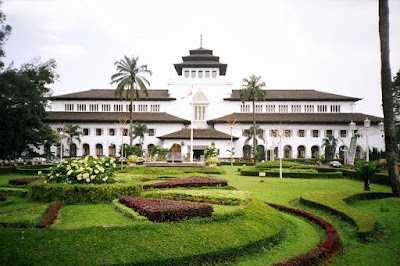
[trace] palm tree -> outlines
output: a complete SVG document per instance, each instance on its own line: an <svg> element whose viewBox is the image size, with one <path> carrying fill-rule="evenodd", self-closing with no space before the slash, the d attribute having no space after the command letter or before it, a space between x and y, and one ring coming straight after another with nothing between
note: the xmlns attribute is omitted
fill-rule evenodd
<svg viewBox="0 0 400 266"><path fill-rule="evenodd" d="M141 147L143 145L145 133L148 133L149 130L148 130L146 125L138 122L135 122L133 129L133 139L139 137L139 143Z"/></svg>
<svg viewBox="0 0 400 266"><path fill-rule="evenodd" d="M396 149L397 145L396 142L395 127L393 107L393 102L392 81L390 63L389 38L389 9L388 0L379 0L379 31L380 41L381 63L381 77L382 99L384 118L385 141L387 165L393 194L398 197L400 197L400 183L398 169L396 159Z"/></svg>
<svg viewBox="0 0 400 266"><path fill-rule="evenodd" d="M357 160L355 169L360 178L362 178L364 182L364 191L370 191L371 187L370 184L371 179L378 173L382 170L382 165L377 161L358 161Z"/></svg>
<svg viewBox="0 0 400 266"><path fill-rule="evenodd" d="M334 157L337 145L337 140L334 136L330 135L327 136L327 137L322 140L322 147L325 147L325 157L327 161L331 161Z"/></svg>
<svg viewBox="0 0 400 266"><path fill-rule="evenodd" d="M247 144L253 139L254 142L254 139L254 132L256 137L255 145L258 145L257 137L264 141L263 132L263 131L258 124L257 126L256 124L255 129L254 131L253 126L249 127L251 128L245 131L248 131L248 135L246 140L245 141L246 145ZM253 145L254 143L253 141Z"/></svg>
<svg viewBox="0 0 400 266"><path fill-rule="evenodd" d="M81 130L80 132L80 127L76 125L74 126L71 124L69 124L65 126L65 129L67 142L69 145L69 149L70 157L76 156L76 149L73 155L73 151L74 139L76 139L80 145L81 141L80 137L82 134Z"/></svg>
<svg viewBox="0 0 400 266"><path fill-rule="evenodd" d="M243 80L244 83L241 90L239 92L240 98L242 102L243 103L247 101L252 101L253 107L253 128L252 126L253 132L253 158L254 160L254 156L256 144L256 134L255 129L256 131L255 109L255 102L258 101L264 101L267 96L267 92L265 90L261 89L266 86L265 82L261 82L261 76L250 75L249 79L245 78Z"/></svg>
<svg viewBox="0 0 400 266"><path fill-rule="evenodd" d="M132 139L133 123L133 100L140 100L139 91L144 92L147 98L148 94L148 86L150 86L150 82L142 74L148 74L152 75L151 71L147 69L147 65L139 65L138 60L140 58L132 56L132 58L125 56L122 60L114 62L115 67L116 65L117 72L111 76L112 81L111 84L117 83L117 87L115 91L115 95L122 98L125 91L125 98L130 100L130 145L132 145L133 137Z"/></svg>

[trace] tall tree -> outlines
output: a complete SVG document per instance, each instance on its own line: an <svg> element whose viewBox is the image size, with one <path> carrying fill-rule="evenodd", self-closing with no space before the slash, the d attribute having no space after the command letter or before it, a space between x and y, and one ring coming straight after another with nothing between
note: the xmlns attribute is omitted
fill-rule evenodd
<svg viewBox="0 0 400 266"><path fill-rule="evenodd" d="M330 135L327 136L327 137L322 140L322 147L326 148L325 149L325 157L327 161L329 161L333 160L335 153L337 145L337 140L334 136Z"/></svg>
<svg viewBox="0 0 400 266"><path fill-rule="evenodd" d="M12 29L10 25L6 24L5 25L6 15L1 11L2 1L0 1L0 70L4 67L4 63L1 60L1 58L5 56L5 53L3 48L2 47L10 34Z"/></svg>
<svg viewBox="0 0 400 266"><path fill-rule="evenodd" d="M246 78L243 79L244 85L243 83L242 88L239 92L240 98L243 104L247 101L252 101L253 121L253 150L252 148L253 160L256 149L256 130L255 107L255 102L258 101L264 101L267 96L267 92L265 90L261 89L266 86L265 82L261 82L261 76L259 76L251 75L248 79Z"/></svg>
<svg viewBox="0 0 400 266"><path fill-rule="evenodd" d="M393 93L393 100L394 110L395 120L396 120L400 119L400 70L399 70L396 75L393 79L392 87ZM399 141L399 139L396 140Z"/></svg>
<svg viewBox="0 0 400 266"><path fill-rule="evenodd" d="M73 147L75 143L74 142L75 138L77 140L79 144L81 143L81 139L80 138L82 134L82 133L79 126L70 124L69 124L65 126L65 130L67 134L66 138L69 145L69 153L70 157L75 157L76 155L76 149L72 149L75 147Z"/></svg>
<svg viewBox="0 0 400 266"><path fill-rule="evenodd" d="M125 98L130 100L130 145L132 145L133 139L133 100L140 100L139 91L142 91L148 97L148 86L150 86L150 82L142 75L147 74L152 75L151 71L147 69L147 65L139 65L138 60L140 58L132 56L132 58L125 56L120 61L116 61L115 64L117 72L111 76L112 84L116 83L117 87L115 93L115 95L122 98L125 92Z"/></svg>
<svg viewBox="0 0 400 266"><path fill-rule="evenodd" d="M28 151L34 152L33 147L39 147L52 139L51 132L46 124L41 121L46 115L45 108L47 104L50 89L48 85L53 83L58 76L55 72L56 64L54 60L50 60L44 63L42 63L36 60L24 65L19 69L8 68L4 71L0 73L0 118L0 136L0 158L16 156L21 156L21 152Z"/></svg>
<svg viewBox="0 0 400 266"><path fill-rule="evenodd" d="M149 132L149 131L146 125L142 123L136 122L135 123L133 127L133 139L139 137L139 142L140 146L143 146L144 138L145 134Z"/></svg>
<svg viewBox="0 0 400 266"><path fill-rule="evenodd" d="M393 98L391 74L390 61L389 34L389 7L388 0L379 0L379 31L380 41L381 63L381 77L382 101L384 116L385 138L386 157L387 161L388 169L392 189L394 196L400 197L400 183L397 163L396 160L396 149L397 149L395 133L395 126L393 108Z"/></svg>

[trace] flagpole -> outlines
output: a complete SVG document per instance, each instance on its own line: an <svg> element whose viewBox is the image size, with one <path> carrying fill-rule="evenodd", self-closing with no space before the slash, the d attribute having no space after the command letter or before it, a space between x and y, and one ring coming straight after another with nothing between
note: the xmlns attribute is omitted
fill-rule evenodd
<svg viewBox="0 0 400 266"><path fill-rule="evenodd" d="M194 113L193 98L193 87L192 85L191 98L191 134L190 139L191 143L190 154L190 162L193 162L193 133L194 129L193 120Z"/></svg>

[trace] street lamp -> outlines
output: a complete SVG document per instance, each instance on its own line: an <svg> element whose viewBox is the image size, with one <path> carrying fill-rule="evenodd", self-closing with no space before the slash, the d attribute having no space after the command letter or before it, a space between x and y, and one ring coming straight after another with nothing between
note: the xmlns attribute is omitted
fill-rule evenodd
<svg viewBox="0 0 400 266"><path fill-rule="evenodd" d="M356 122L355 124L352 120L349 124L350 130L352 134L352 136L354 136L354 132L356 128Z"/></svg>
<svg viewBox="0 0 400 266"><path fill-rule="evenodd" d="M367 117L364 121L364 127L366 130L366 150L367 148L366 153L366 160L368 163L369 159L369 151L368 134L370 132L368 132L371 125L371 122Z"/></svg>

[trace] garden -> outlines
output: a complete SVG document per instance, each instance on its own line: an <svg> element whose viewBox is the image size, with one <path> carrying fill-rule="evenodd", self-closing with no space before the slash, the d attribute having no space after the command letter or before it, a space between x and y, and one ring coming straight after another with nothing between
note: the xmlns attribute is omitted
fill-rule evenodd
<svg viewBox="0 0 400 266"><path fill-rule="evenodd" d="M132 166L121 171L112 158L87 157L83 159L66 160L54 166L26 167L3 172L0 176L0 265L32 264L37 265L106 264L171 265L184 264L297 265L314 263L340 265L398 265L400 261L400 199L392 197L385 174L373 175L370 191L364 191L365 182L357 171L349 169L334 169L283 161L283 178L279 178L279 172L276 162L264 162L251 166L225 166L194 168Z"/></svg>

